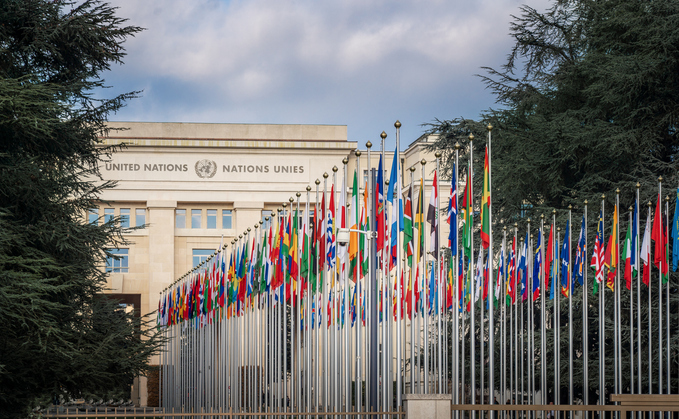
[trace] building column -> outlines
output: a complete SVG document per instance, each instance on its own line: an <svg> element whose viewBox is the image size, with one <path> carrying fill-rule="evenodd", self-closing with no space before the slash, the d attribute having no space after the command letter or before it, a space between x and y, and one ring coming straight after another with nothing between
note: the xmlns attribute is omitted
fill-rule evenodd
<svg viewBox="0 0 679 419"><path fill-rule="evenodd" d="M264 202L256 202L236 201L233 206L235 215L235 234L238 235L246 231L248 227L254 230L253 226L261 220L261 214L264 207Z"/></svg>

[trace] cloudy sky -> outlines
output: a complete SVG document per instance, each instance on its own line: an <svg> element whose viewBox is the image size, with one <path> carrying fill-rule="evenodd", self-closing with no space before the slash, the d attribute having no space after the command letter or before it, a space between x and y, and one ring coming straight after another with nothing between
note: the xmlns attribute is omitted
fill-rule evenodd
<svg viewBox="0 0 679 419"><path fill-rule="evenodd" d="M111 88L106 95L135 90L143 90L143 94L109 119L119 121L313 124L347 125L349 140L358 141L361 147L369 140L376 144L383 129L388 134L389 146L393 147L395 120L402 121L402 145L414 141L423 131L422 123L457 117L476 118L482 110L494 105L494 99L477 76L483 66L500 67L510 49L509 22L523 2L542 10L547 0L391 0L232 0L109 0L130 23L147 29L124 44L128 54L124 66L116 66L104 76Z"/></svg>

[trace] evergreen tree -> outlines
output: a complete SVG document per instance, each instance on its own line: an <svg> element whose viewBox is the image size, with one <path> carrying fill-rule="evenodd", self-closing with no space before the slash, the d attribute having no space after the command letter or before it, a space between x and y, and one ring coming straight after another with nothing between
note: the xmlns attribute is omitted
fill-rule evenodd
<svg viewBox="0 0 679 419"><path fill-rule="evenodd" d="M122 41L141 30L115 15L115 9L96 0L79 2L35 0L5 0L0 6L0 337L0 417L23 417L32 409L59 398L82 397L106 398L128 394L132 378L145 371L149 357L157 350L158 340L146 317L138 318L121 310L117 303L101 296L107 281L103 270L106 248L115 248L124 242L117 219L101 224L89 224L85 218L87 209L94 206L100 192L115 185L101 180L98 167L114 149L102 146L99 139L106 131L105 122L108 114L120 108L134 93L103 100L95 99L92 92L106 86L100 75L123 58Z"/></svg>
<svg viewBox="0 0 679 419"><path fill-rule="evenodd" d="M628 229L626 209L634 203L637 181L640 185L640 218L643 226L648 201L656 202L659 174L663 177L663 195L674 196L674 189L679 181L677 154L679 147L677 124L679 113L679 2L668 0L561 0L557 0L543 13L524 5L509 27L515 43L501 69L485 68L484 82L495 94L500 109L489 109L477 121L463 118L436 121L429 125L429 133L440 135L433 148L443 150L450 171L456 141L462 146L459 171L468 165L469 135L474 134L474 168L480 173L488 123L493 124L492 157L492 201L494 228L496 232L517 222L524 227L526 216L535 219L556 209L558 226L565 226L569 204L573 209L573 220L579 219L584 211L584 199L589 201L589 230L592 237L602 194L606 195L606 238L610 232L610 217L616 197L615 190L620 189L620 234ZM598 297L592 297L590 273L588 309L589 319L589 384L582 386L582 336L574 335L576 398L588 389L592 403L598 390ZM629 292L623 288L622 330L623 392L629 392ZM673 274L670 278L670 314L672 357L679 351L676 279ZM650 390L645 374L642 391L658 392L658 348L653 347L651 368L655 368ZM582 292L577 289L574 301L574 331L582 330ZM652 330L657 330L658 304L656 273L651 291ZM613 318L606 316L606 348L613 348ZM561 385L567 389L567 352L562 352ZM641 298L642 319L648 318L647 288L642 285ZM567 304L561 303L562 338L567 332ZM611 392L613 376L612 362L607 362L606 378ZM607 290L606 313L613 313L613 295ZM648 347L645 319L642 323L642 351ZM552 359L553 337L548 330L548 359ZM644 351L641 370L648 371L648 353ZM474 176L475 190L480 191L482 176ZM677 364L673 361L671 377L676 377ZM553 381L553 372L548 369L548 384ZM679 383L673 378L673 392ZM636 356L636 344L630 355ZM671 199L670 214L675 210ZM552 310L548 301L549 317Z"/></svg>

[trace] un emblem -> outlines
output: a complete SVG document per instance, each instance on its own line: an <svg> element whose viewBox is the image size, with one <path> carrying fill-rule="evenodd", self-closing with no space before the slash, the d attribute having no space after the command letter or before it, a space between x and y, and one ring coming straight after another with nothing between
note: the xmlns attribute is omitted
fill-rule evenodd
<svg viewBox="0 0 679 419"><path fill-rule="evenodd" d="M198 176L203 179L208 178L212 178L216 173L217 169L217 165L214 161L206 159L196 161L195 166L195 171Z"/></svg>

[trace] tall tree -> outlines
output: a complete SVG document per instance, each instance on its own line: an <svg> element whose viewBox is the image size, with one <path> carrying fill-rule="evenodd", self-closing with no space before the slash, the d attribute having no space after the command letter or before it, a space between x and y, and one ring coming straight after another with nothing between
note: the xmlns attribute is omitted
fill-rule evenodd
<svg viewBox="0 0 679 419"><path fill-rule="evenodd" d="M122 41L140 31L139 27L125 26L125 19L116 16L114 8L97 0L85 1L8 0L0 2L0 337L0 417L22 417L31 409L60 397L110 397L123 395L134 376L145 371L149 357L158 348L158 337L145 325L147 318L137 318L119 309L118 304L101 296L106 280L103 267L108 248L118 247L124 240L116 219L102 224L89 224L85 217L87 209L94 206L101 191L115 185L101 180L98 167L113 149L102 146L98 137L106 132L105 122L108 114L120 108L135 92L104 100L95 99L92 92L105 86L100 74L123 59Z"/></svg>

